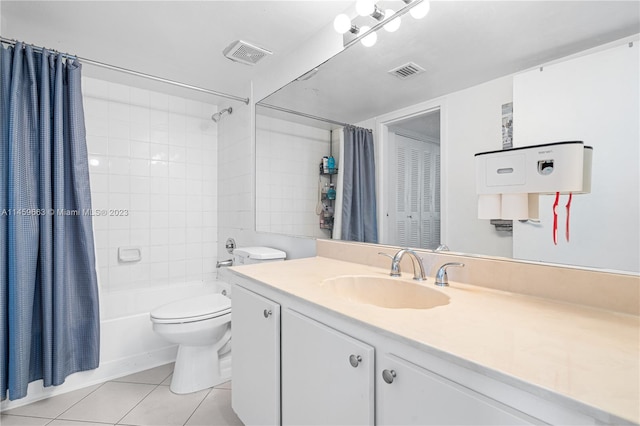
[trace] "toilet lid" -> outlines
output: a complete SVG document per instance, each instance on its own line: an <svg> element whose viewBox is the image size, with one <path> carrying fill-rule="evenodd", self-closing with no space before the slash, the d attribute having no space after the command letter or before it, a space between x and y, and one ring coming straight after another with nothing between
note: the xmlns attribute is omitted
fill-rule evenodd
<svg viewBox="0 0 640 426"><path fill-rule="evenodd" d="M202 296L198 296L173 302L159 307L155 309L150 313L151 319L160 322L190 322L203 320L217 317L231 312L231 300L224 295L215 293Z"/></svg>

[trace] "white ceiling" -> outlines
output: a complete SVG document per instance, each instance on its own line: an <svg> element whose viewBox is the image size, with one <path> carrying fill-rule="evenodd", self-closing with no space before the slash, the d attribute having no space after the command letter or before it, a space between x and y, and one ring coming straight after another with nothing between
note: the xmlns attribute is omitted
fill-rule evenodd
<svg viewBox="0 0 640 426"><path fill-rule="evenodd" d="M2 36L49 48L125 68L243 97L249 97L249 81L272 61L278 61L330 23L336 15L352 5L351 1L115 1L19 1L1 0L0 7L2 18ZM233 62L223 56L222 51L232 42L241 39L275 52L254 66L250 66ZM86 66L84 75L105 75L98 70Z"/></svg>
<svg viewBox="0 0 640 426"><path fill-rule="evenodd" d="M293 94L303 112L310 103L316 106L309 112L341 121L356 122L362 118L457 90L635 33L640 32L640 1L577 1L433 1L430 14L419 22L405 15L401 29L394 34L381 33L377 45L368 49L356 45L329 62L340 66L339 71L321 72L300 86L303 91ZM249 96L249 82L276 61L280 61L328 25L338 13L351 9L354 2L325 0L253 1L232 0L222 1L17 1L1 0L2 36L12 38L126 68L244 97ZM222 55L223 49L238 38L276 52L253 67L232 62ZM387 70L413 59L428 70L404 86L395 77L379 80ZM365 102L353 103L351 111L342 100L344 93L364 98ZM397 10L405 4L401 0L383 2ZM84 75L100 75L97 70L85 66ZM339 114L333 113L337 102L347 109ZM284 105L296 109L289 96Z"/></svg>
<svg viewBox="0 0 640 426"><path fill-rule="evenodd" d="M488 81L534 67L597 46L623 38L640 32L640 1L586 1L433 1L430 12L425 19L416 20L408 15L403 16L401 28L395 33L378 32L378 42L374 47L366 48L358 44L342 52L320 67L318 73L306 81L295 81L266 99L266 103L341 122L355 123ZM389 74L389 70L405 64L412 60L427 71L403 81Z"/></svg>

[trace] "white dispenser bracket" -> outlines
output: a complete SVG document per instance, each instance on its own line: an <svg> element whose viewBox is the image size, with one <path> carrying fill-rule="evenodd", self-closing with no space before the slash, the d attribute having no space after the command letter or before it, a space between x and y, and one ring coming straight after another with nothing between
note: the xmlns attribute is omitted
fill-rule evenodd
<svg viewBox="0 0 640 426"><path fill-rule="evenodd" d="M579 141L567 141L479 153L475 154L476 164L476 185L478 198L478 217L482 219L534 219L538 217L538 194L572 193L577 194L589 193L591 189L591 166L593 149Z"/></svg>

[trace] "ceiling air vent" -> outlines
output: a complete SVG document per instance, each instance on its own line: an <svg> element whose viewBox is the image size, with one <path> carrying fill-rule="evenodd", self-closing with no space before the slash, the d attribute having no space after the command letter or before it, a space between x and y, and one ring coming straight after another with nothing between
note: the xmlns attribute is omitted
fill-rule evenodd
<svg viewBox="0 0 640 426"><path fill-rule="evenodd" d="M421 73L425 72L425 69L416 64L412 62L408 63L396 68L389 71L388 72L393 75L401 79L406 79Z"/></svg>
<svg viewBox="0 0 640 426"><path fill-rule="evenodd" d="M237 40L230 44L223 52L224 56L233 61L243 63L249 65L254 65L265 57L272 54L273 52L241 40Z"/></svg>

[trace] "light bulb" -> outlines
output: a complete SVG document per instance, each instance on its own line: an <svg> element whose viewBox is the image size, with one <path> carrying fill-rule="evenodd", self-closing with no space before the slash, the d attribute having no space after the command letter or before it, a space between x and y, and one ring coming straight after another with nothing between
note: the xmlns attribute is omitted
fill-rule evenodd
<svg viewBox="0 0 640 426"><path fill-rule="evenodd" d="M419 4L411 9L410 8L409 14L416 19L421 19L425 17L429 12L430 10L430 4L429 0L425 0Z"/></svg>
<svg viewBox="0 0 640 426"><path fill-rule="evenodd" d="M356 11L360 16L364 16L371 15L375 10L375 5L373 0L357 0L356 5Z"/></svg>
<svg viewBox="0 0 640 426"><path fill-rule="evenodd" d="M382 27L387 31L390 32L394 32L399 29L401 22L401 21L400 17L398 17L392 18L395 12L394 11L390 9L386 9L385 12L385 18L389 19L390 18L392 19L386 24Z"/></svg>
<svg viewBox="0 0 640 426"><path fill-rule="evenodd" d="M377 34L378 33L374 32L361 39L361 43L366 47L370 47L374 45L377 41ZM370 27L366 26L364 26L360 28L360 32L363 34L370 30Z"/></svg>
<svg viewBox="0 0 640 426"><path fill-rule="evenodd" d="M347 32L351 27L352 26L351 21L347 15L345 14L338 14L334 20L334 28L338 33L343 34Z"/></svg>

